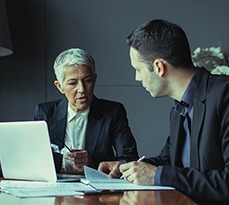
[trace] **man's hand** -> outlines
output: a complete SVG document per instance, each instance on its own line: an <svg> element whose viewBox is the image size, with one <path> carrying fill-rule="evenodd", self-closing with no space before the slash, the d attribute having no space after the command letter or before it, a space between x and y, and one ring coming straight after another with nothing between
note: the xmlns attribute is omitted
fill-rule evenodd
<svg viewBox="0 0 229 205"><path fill-rule="evenodd" d="M119 166L124 162L116 161L110 161L106 162L101 162L99 165L98 170L103 172L107 174L112 178L119 178L121 175L121 171L120 173Z"/></svg>
<svg viewBox="0 0 229 205"><path fill-rule="evenodd" d="M156 170L156 167L153 165L143 162L139 162L133 161L135 162L131 162L120 165L120 170L123 175L124 178L136 184L145 185L154 185L154 178Z"/></svg>

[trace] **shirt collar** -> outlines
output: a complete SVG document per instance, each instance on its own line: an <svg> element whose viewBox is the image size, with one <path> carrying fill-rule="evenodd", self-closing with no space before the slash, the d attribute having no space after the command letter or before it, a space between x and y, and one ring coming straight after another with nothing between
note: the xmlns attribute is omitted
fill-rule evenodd
<svg viewBox="0 0 229 205"><path fill-rule="evenodd" d="M197 74L196 70L192 78L183 95L180 102L176 100L175 103L174 107L175 111L178 111L176 112L181 113L184 108L188 109L189 108L193 105L194 94L196 85L196 78Z"/></svg>
<svg viewBox="0 0 229 205"><path fill-rule="evenodd" d="M181 103L184 105L182 106L189 107L193 105L194 94L196 85L196 72L197 74L196 70L190 82L183 95L181 99Z"/></svg>
<svg viewBox="0 0 229 205"><path fill-rule="evenodd" d="M90 107L89 105L88 108L85 110L81 112L75 112L71 107L69 103L68 104L68 113L67 122L70 122L76 115L80 115L84 117L87 117L89 113Z"/></svg>

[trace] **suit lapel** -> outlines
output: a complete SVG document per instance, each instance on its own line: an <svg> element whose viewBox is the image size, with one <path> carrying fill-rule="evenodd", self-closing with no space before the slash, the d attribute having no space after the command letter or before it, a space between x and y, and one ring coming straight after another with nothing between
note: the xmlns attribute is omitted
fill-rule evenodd
<svg viewBox="0 0 229 205"><path fill-rule="evenodd" d="M63 144L55 138L57 137L63 141L64 141L65 135L66 126L67 116L67 106L68 104L66 99L63 99L56 108L56 109L54 112L53 118L50 119L50 134L51 142L58 145L61 148L63 148Z"/></svg>
<svg viewBox="0 0 229 205"><path fill-rule="evenodd" d="M101 108L98 102L99 101L94 95L94 98L91 104L90 108L90 112L89 112L87 128L86 133L86 142L85 147L90 155L92 155L94 152L97 142L98 142L102 126L104 122L104 121L102 118Z"/></svg>
<svg viewBox="0 0 229 205"><path fill-rule="evenodd" d="M204 121L205 111L205 102L207 93L207 89L209 76L209 72L202 68L197 68L198 70L197 69L198 75L197 73L196 87L194 99L194 105L193 118L191 130L192 130L191 141L191 160L190 162L192 167L198 168L199 169L200 168L199 155L199 140L201 135L202 127Z"/></svg>
<svg viewBox="0 0 229 205"><path fill-rule="evenodd" d="M199 168L200 168L199 165L199 140L202 126L205 113L205 105L195 99L194 98L194 102L195 108L194 106L193 121L192 126L191 131L192 129L191 144L191 152L190 154L191 158L190 162L192 167Z"/></svg>
<svg viewBox="0 0 229 205"><path fill-rule="evenodd" d="M171 119L170 130L171 136L170 134L171 140L171 161L172 165L175 166L182 167L183 165L181 160L183 143L184 143L184 132L183 125L184 117L182 116L174 110L172 110ZM180 126L177 126L178 125Z"/></svg>

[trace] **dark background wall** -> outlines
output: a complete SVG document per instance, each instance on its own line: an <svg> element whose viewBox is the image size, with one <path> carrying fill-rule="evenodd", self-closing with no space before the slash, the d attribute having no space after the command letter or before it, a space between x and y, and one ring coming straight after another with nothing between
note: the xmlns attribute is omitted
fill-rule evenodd
<svg viewBox="0 0 229 205"><path fill-rule="evenodd" d="M168 134L170 108L173 102L169 98L153 99L147 91L138 83L134 81L135 74L130 65L127 46L125 42L126 36L135 28L146 21L157 18L162 18L181 25L186 32L190 42L192 51L197 47L205 47L218 46L218 41L222 45L224 53L228 56L229 52L228 39L229 35L228 16L229 0L172 0L117 0L113 1L101 0L92 1L88 0L38 0L34 1L28 0L6 0L9 23L14 51L13 55L0 58L0 121L32 120L34 107L38 103L62 97L53 85L54 77L52 66L54 58L63 50L73 47L80 47L86 50L95 58L98 77L95 93L98 97L105 98L122 102L126 107L130 125L138 144L140 155L144 154L148 156L157 154L164 143Z"/></svg>

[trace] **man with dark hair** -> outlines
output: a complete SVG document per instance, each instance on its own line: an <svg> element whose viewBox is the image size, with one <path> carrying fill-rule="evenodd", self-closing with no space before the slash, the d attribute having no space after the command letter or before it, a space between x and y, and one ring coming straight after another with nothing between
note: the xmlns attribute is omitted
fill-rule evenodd
<svg viewBox="0 0 229 205"><path fill-rule="evenodd" d="M181 27L173 23L159 19L150 21L140 26L128 36L127 41L130 48L130 55L131 63L136 72L136 80L141 82L143 86L154 97L169 97L175 100L174 105L171 110L170 117L170 134L161 152L158 156L145 159L141 162L131 162L120 165L113 162L102 162L98 168L114 177L121 173L124 178L137 184L148 185L162 185L171 186L189 196L193 199L199 202L209 202L214 203L229 202L229 96L229 77L222 75L213 75L204 68L196 68L192 62L189 44L186 36Z"/></svg>

